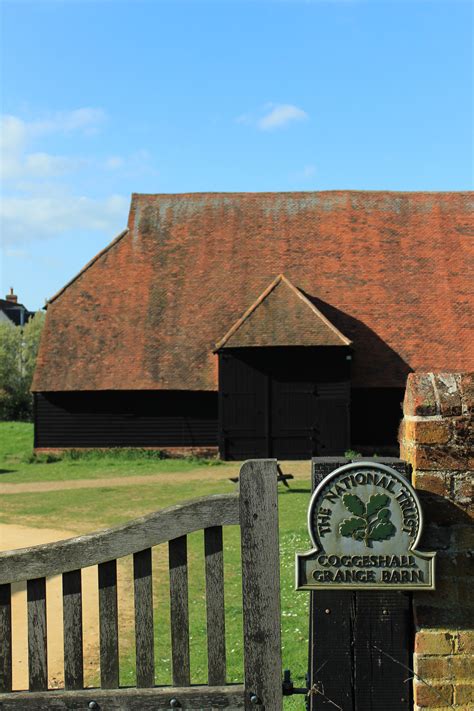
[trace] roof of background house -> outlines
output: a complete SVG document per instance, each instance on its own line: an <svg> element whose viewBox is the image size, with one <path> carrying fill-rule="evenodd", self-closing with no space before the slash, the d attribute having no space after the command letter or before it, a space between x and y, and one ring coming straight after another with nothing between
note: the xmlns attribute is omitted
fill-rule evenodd
<svg viewBox="0 0 474 711"><path fill-rule="evenodd" d="M35 391L140 389L217 390L217 359L212 350L281 272L304 297L354 345L353 382L356 386L403 386L409 370L469 370L474 364L472 281L473 193L334 192L155 195L133 194L127 231L123 232L50 301L33 387ZM281 318L281 309L273 309L274 318ZM297 302L288 295L289 308Z"/></svg>
<svg viewBox="0 0 474 711"><path fill-rule="evenodd" d="M28 321L35 313L31 312L22 304L5 299L0 299L0 311L4 313L14 325L22 325Z"/></svg>

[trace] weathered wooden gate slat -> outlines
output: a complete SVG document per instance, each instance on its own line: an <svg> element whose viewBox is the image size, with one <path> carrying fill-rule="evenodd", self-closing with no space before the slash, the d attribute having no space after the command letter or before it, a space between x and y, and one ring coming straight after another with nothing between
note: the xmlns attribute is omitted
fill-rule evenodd
<svg viewBox="0 0 474 711"><path fill-rule="evenodd" d="M89 689L78 691L54 690L40 693L22 692L15 692L8 694L0 694L0 701L2 711L82 711L87 709L90 702L95 701L103 711L158 711L171 709L170 702L174 697L180 704L182 709L209 709L210 707L222 709L244 709L244 685L227 685L219 687L202 686L180 687L164 687L149 689L124 688L115 690Z"/></svg>
<svg viewBox="0 0 474 711"><path fill-rule="evenodd" d="M7 583L0 586L0 638L1 642L0 647L0 692L9 692L12 688L12 650L11 611L11 585Z"/></svg>
<svg viewBox="0 0 474 711"><path fill-rule="evenodd" d="M269 711L280 711L282 707L281 679L282 663L281 654L280 601L279 538L278 518L277 465L276 460L255 460L244 463L240 473L240 502L244 645L244 672L247 691L245 709L250 711L256 706L251 700L252 695L256 695L260 705Z"/></svg>
<svg viewBox="0 0 474 711"><path fill-rule="evenodd" d="M170 588L171 635L172 655L172 665L173 683L177 686L189 686L190 682L189 620L188 601L188 577L187 554L187 539L185 535L169 541L169 566Z"/></svg>
<svg viewBox="0 0 474 711"><path fill-rule="evenodd" d="M100 654L100 667L101 687L105 689L112 689L119 687L119 664L118 641L118 612L117 589L117 564L115 560L98 565L99 595Z"/></svg>
<svg viewBox="0 0 474 711"><path fill-rule="evenodd" d="M153 612L152 569L152 550L149 548L134 554L134 595L135 617L136 663L136 683L138 688L153 687L155 682L154 659L154 635Z"/></svg>
<svg viewBox="0 0 474 711"><path fill-rule="evenodd" d="M213 685L225 685L226 677L225 621L224 582L223 537L222 527L216 526L205 529L204 536L206 583L207 629L208 664L208 684Z"/></svg>
<svg viewBox="0 0 474 711"><path fill-rule="evenodd" d="M64 666L65 688L69 690L83 689L83 642L82 619L82 592L81 569L64 573L62 577L63 593L63 616L64 638Z"/></svg>
<svg viewBox="0 0 474 711"><path fill-rule="evenodd" d="M48 683L47 660L47 637L46 614L46 579L43 577L27 581L28 639L28 653L29 687L30 691L39 691L46 690Z"/></svg>

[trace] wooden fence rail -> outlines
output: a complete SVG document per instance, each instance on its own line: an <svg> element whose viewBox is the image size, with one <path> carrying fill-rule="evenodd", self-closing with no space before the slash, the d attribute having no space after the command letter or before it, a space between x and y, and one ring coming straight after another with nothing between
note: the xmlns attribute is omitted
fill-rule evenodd
<svg viewBox="0 0 474 711"><path fill-rule="evenodd" d="M277 463L273 460L253 460L245 463L241 469L239 494L209 496L164 509L115 528L50 544L0 553L0 709L144 709L258 708L277 711L282 708L277 483ZM226 684L223 534L222 527L240 524L243 598L244 679L240 685ZM189 631L187 535L204 530L208 666L208 685L191 686ZM172 687L155 686L152 547L168 542L170 591ZM117 559L133 554L136 666L136 688L119 688ZM98 565L100 668L100 689L84 689L82 610L82 568ZM62 574L64 649L64 690L48 690L46 591L46 577ZM11 583L27 580L29 691L12 691Z"/></svg>

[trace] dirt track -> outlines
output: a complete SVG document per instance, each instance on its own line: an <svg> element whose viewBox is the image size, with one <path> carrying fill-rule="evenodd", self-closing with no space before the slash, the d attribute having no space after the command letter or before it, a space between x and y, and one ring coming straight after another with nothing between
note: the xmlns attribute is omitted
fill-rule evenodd
<svg viewBox="0 0 474 711"><path fill-rule="evenodd" d="M86 685L91 684L97 677L99 668L98 641L98 613L97 568L84 569L82 579L83 601L84 669ZM47 580L48 665L48 674L50 687L63 686L63 646L61 576L56 576ZM12 586L13 670L13 689L28 689L26 590L26 583L17 583ZM0 550L5 550L47 543L76 535L66 530L41 529L1 524L0 529ZM119 565L118 584L119 601L130 600L130 595L120 594L132 585L131 570L126 565ZM119 606L119 619L124 628L129 628L133 612L129 604Z"/></svg>
<svg viewBox="0 0 474 711"><path fill-rule="evenodd" d="M85 488L123 487L127 486L152 484L158 482L162 483L166 482L166 477L174 474L157 474L128 477L116 477L97 479L84 479L43 482L7 483L0 483L0 495L16 494L21 493L32 493ZM232 476L236 476L235 470L226 469L225 471L207 470L200 470L188 472L184 475L187 481L212 481L225 480Z"/></svg>
<svg viewBox="0 0 474 711"><path fill-rule="evenodd" d="M45 482L0 483L0 495L42 492L85 488L122 487L134 485L144 485L156 483L166 483L167 477L171 478L181 475L187 481L216 481L227 480L238 475L238 465L223 466L202 468L180 474L179 472L150 474L130 477L126 476L94 479L82 479ZM307 462L284 463L283 471L287 472L291 471L296 480L303 480L309 483L310 477L310 470Z"/></svg>

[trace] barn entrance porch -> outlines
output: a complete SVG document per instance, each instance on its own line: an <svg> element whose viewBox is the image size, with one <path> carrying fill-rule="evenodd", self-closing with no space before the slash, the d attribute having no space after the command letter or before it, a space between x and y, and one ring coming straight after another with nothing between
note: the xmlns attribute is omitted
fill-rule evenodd
<svg viewBox="0 0 474 711"><path fill-rule="evenodd" d="M350 444L350 378L351 342L316 307L310 300L283 275L279 275L230 329L214 349L219 358L219 446L221 458L235 460L257 457L275 457L285 459L306 459L315 456L342 455Z"/></svg>

